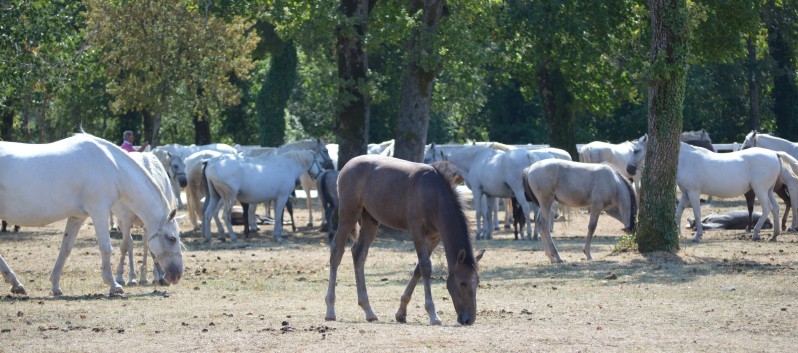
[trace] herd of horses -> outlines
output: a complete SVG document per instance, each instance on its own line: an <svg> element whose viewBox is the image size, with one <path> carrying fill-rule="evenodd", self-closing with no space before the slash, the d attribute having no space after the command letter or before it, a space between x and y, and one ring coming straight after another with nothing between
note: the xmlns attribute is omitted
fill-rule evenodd
<svg viewBox="0 0 798 353"><path fill-rule="evenodd" d="M273 234L275 241L284 241L282 212L298 183L308 197L309 223L312 227L311 189L317 189L324 211L322 223L330 237L330 269L326 319L335 320L335 287L338 268L347 242L351 240L358 300L369 322L378 319L369 304L363 266L379 225L409 231L419 259L394 317L404 323L408 304L419 279L424 283L425 305L431 324L440 324L430 290L431 253L442 241L448 267L447 287L460 324L470 325L476 318L476 290L479 280L477 265L484 252L475 253L459 183L464 182L473 195L473 208L477 215L476 239L491 239L497 220L498 199L507 199L519 207L512 213L521 225L521 238L541 238L545 253L551 262L562 262L551 236L554 217L565 208L584 207L590 214L583 252L590 261L590 243L602 212L622 222L625 232L634 235L640 188L640 169L644 167L648 136L619 144L593 142L580 147L578 163L567 152L555 148L527 149L496 143L475 143L458 146L428 146L423 164L392 158L393 141L370 145L370 154L353 158L339 171L334 169L338 148L316 139L290 143L278 148L237 149L223 144L199 146L165 145L150 153L127 153L112 143L84 133L60 141L40 145L0 142L0 218L21 226L41 226L67 218L65 234L51 277L53 295L61 295L59 276L82 223L91 216L102 255L102 277L112 294L123 292L125 256L130 262L129 284L147 282L147 255L154 256L154 282L177 283L183 275L182 247L175 211L182 206L180 190L186 188L188 216L195 228L210 242L212 218L222 236L239 241L232 227L231 210L236 201L246 205L247 227L257 229L254 204L273 204L275 224ZM694 209L696 233L693 241L701 239L700 194L725 198L747 195L750 226L754 196L761 202L762 215L753 227L752 238L756 240L768 215L778 220L779 207L773 192L779 193L794 215L790 229L798 228L796 209L788 197L798 190L798 144L754 131L747 135L741 151L716 154L706 132L683 134L676 181L682 195L677 207L677 223L688 204ZM131 228L135 223L144 227L145 255L139 280L133 266ZM122 252L115 278L111 272L110 229L114 215L123 237ZM1 256L0 271L14 294L25 294L25 289ZM782 228L774 227L772 241ZM786 229L786 212L781 226Z"/></svg>

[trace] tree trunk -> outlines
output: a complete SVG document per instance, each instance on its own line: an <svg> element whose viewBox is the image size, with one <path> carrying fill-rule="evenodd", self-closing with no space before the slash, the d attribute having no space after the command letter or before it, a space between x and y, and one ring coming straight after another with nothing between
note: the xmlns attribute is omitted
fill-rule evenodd
<svg viewBox="0 0 798 353"><path fill-rule="evenodd" d="M259 116L258 120L260 129L259 138L260 146L279 146L285 143L286 124L285 119L285 110L298 75L297 70L298 61L297 56L297 49L293 42L278 41L282 45L270 46L272 55L270 67L256 100L256 109Z"/></svg>
<svg viewBox="0 0 798 353"><path fill-rule="evenodd" d="M758 63L756 55L756 45L754 41L755 39L753 35L749 35L747 39L748 61L748 68L749 72L748 76L749 100L749 126L750 130L759 130L761 122L759 110L760 94L760 89L759 84L760 80Z"/></svg>
<svg viewBox="0 0 798 353"><path fill-rule="evenodd" d="M142 135L142 139L139 143L146 141L148 141L151 149L153 149L160 145L161 113L153 113L145 112L144 115L145 134ZM146 139L145 136L150 136L149 140Z"/></svg>
<svg viewBox="0 0 798 353"><path fill-rule="evenodd" d="M11 106L10 102L5 102L8 106L5 108L0 108L0 140L5 141L15 141L13 133L14 131L13 127L14 121L15 113Z"/></svg>
<svg viewBox="0 0 798 353"><path fill-rule="evenodd" d="M639 223L636 239L640 252L668 251L673 252L679 250L679 223L675 220L676 176L680 143L679 137L682 129L682 116L688 55L688 20L686 0L649 0L652 32L650 60L651 64L648 104L648 142L645 167L643 171Z"/></svg>
<svg viewBox="0 0 798 353"><path fill-rule="evenodd" d="M405 51L409 58L403 72L399 115L397 120L394 156L408 161L421 162L423 159L430 117L430 110L435 78L439 71L440 67L422 67L422 63L427 56L434 55L436 48L432 47L438 24L443 16L447 14L445 10L446 0L418 0L412 2L410 14L414 14L420 10L423 11L421 19L423 26L416 26L405 46Z"/></svg>
<svg viewBox="0 0 798 353"><path fill-rule="evenodd" d="M777 129L781 137L793 141L798 140L798 89L795 82L795 74L796 68L792 56L792 49L784 33L792 23L781 15L784 10L772 0L767 3L767 26L768 32L767 41L771 57L774 62L772 73L774 81L772 92L773 106Z"/></svg>
<svg viewBox="0 0 798 353"><path fill-rule="evenodd" d="M574 126L574 114L571 108L571 95L565 84L565 80L559 67L551 63L547 65L543 65L537 74L537 81L542 101L544 114L547 124L549 132L549 144L553 147L559 148L568 152L574 160L578 160L578 152L576 149L576 142Z"/></svg>
<svg viewBox="0 0 798 353"><path fill-rule="evenodd" d="M367 30L368 16L377 0L340 0L339 11L344 17L343 21L336 29L337 40L336 49L338 65L338 75L341 82L339 89L339 100L341 105L336 122L336 132L339 144L338 167L339 171L350 159L367 153L368 135L368 127L370 115L370 98L368 94L367 79L367 73L368 67L367 54L363 49L363 42Z"/></svg>
<svg viewBox="0 0 798 353"><path fill-rule="evenodd" d="M195 134L194 143L197 145L206 145L211 143L211 137L210 122L208 116L199 116L195 114L193 117L193 121Z"/></svg>

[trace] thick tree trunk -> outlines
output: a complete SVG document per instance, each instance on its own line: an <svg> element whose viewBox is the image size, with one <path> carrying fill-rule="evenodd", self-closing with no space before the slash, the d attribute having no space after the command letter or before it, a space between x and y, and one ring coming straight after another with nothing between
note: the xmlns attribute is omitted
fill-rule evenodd
<svg viewBox="0 0 798 353"><path fill-rule="evenodd" d="M13 134L13 126L15 113L14 110L9 107L4 109L0 109L0 140L5 141L15 141Z"/></svg>
<svg viewBox="0 0 798 353"><path fill-rule="evenodd" d="M543 105L543 109L549 132L549 144L553 147L559 148L568 152L574 160L578 160L578 152L576 149L576 142L574 126L574 114L571 108L571 96L565 84L565 80L559 67L551 65L543 65L537 75L537 81Z"/></svg>
<svg viewBox="0 0 798 353"><path fill-rule="evenodd" d="M272 56L271 65L267 74L256 101L256 106L259 116L259 125L260 129L259 138L260 146L279 146L285 143L286 124L285 119L285 110L296 81L298 60L296 46L291 42L278 41L278 45L272 46L270 52Z"/></svg>
<svg viewBox="0 0 798 353"><path fill-rule="evenodd" d="M150 148L154 148L160 145L161 113L153 113L145 112L144 115L145 134L143 134L140 143L144 141L149 141ZM146 140L145 136L149 136L150 138Z"/></svg>
<svg viewBox="0 0 798 353"><path fill-rule="evenodd" d="M193 122L195 134L194 143L197 145L206 145L211 143L211 135L210 122L208 117L202 117L195 114L193 117Z"/></svg>
<svg viewBox="0 0 798 353"><path fill-rule="evenodd" d="M446 0L418 0L412 2L410 14L422 11L421 19L423 26L416 27L405 46L405 51L409 58L403 72L399 115L397 120L394 156L398 158L421 163L423 159L430 117L430 110L435 78L439 72L439 68L423 68L420 63L424 60L425 56L434 55L436 48L431 47L439 23L442 17L446 15Z"/></svg>
<svg viewBox="0 0 798 353"><path fill-rule="evenodd" d="M748 61L748 68L749 108L749 126L750 130L759 130L761 122L759 110L760 100L760 89L759 85L760 79L758 63L756 55L756 45L752 34L747 39Z"/></svg>
<svg viewBox="0 0 798 353"><path fill-rule="evenodd" d="M686 0L649 0L649 9L651 16L652 33L650 58L651 64L648 104L649 110L648 145L641 189L639 225L636 237L640 252L667 251L676 251L679 247L679 230L678 223L675 219L676 177L680 144L679 138L682 127L682 115L688 54L688 20Z"/></svg>
<svg viewBox="0 0 798 353"><path fill-rule="evenodd" d="M792 48L783 33L792 23L781 16L782 9L777 6L774 1L770 0L767 5L767 22L768 34L767 41L771 57L774 62L772 74L774 80L772 94L776 124L780 137L793 141L798 140L798 89L795 82L795 74L796 68L792 56Z"/></svg>
<svg viewBox="0 0 798 353"><path fill-rule="evenodd" d="M336 132L339 144L338 167L339 171L350 159L367 153L368 135L368 127L370 115L370 100L366 83L368 66L367 55L363 48L369 15L377 0L340 0L339 11L344 17L343 23L336 28L337 42L336 49L338 65L338 75L341 82L339 89L339 100L341 105L336 122Z"/></svg>

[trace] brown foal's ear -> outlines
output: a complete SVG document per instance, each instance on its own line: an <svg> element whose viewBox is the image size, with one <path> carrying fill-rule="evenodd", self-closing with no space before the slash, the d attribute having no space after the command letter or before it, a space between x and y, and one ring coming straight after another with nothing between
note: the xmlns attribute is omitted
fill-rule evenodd
<svg viewBox="0 0 798 353"><path fill-rule="evenodd" d="M475 258L478 263L482 258L485 252L485 249L481 249Z"/></svg>

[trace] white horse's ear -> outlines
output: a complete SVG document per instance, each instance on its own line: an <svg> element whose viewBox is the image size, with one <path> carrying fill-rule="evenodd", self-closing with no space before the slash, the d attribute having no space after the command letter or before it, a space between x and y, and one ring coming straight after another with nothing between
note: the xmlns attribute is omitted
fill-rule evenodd
<svg viewBox="0 0 798 353"><path fill-rule="evenodd" d="M174 208L170 211L168 218L168 221L171 222L175 217L177 210L178 209Z"/></svg>

